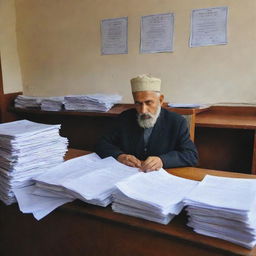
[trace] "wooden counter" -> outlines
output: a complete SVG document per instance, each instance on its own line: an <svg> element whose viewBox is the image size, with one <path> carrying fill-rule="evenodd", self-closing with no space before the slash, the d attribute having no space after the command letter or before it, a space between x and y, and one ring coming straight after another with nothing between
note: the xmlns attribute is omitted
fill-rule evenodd
<svg viewBox="0 0 256 256"><path fill-rule="evenodd" d="M64 205L38 222L30 215L19 212L17 205L6 206L0 203L0 222L1 226L0 239L0 256L59 256L83 256L87 255L92 256L161 256L179 256L183 255L190 256L201 256L242 255L247 256L252 255L256 255L256 248L249 250L226 241L196 234L194 231L186 226L187 218L184 212L177 216L167 225L163 225L141 219L120 214L113 212L110 207L104 208L91 205L77 201ZM200 180L207 174L230 177L256 178L256 176L250 175L193 168L175 168L167 171L175 175L196 180ZM80 150L70 150L66 157L67 159L87 153Z"/></svg>
<svg viewBox="0 0 256 256"><path fill-rule="evenodd" d="M55 114L66 116L90 116L97 117L101 116L105 117L107 116L112 117L116 117L121 113L126 110L133 108L135 108L135 104L115 104L109 111L105 112L97 112L77 111L66 110L58 111L43 111L39 109L28 108L26 109L18 108L14 108L12 105L9 109L10 111L19 115L20 114L24 114L29 113L27 114L42 115L57 115ZM164 103L163 107L171 111L176 112L180 114L194 114L201 113L207 110L207 108L205 109L199 109L179 108L172 108L168 107L166 103Z"/></svg>
<svg viewBox="0 0 256 256"><path fill-rule="evenodd" d="M200 166L206 168L238 171L239 172L256 173L256 107L234 107L212 106L209 110L196 115L196 137L195 142L198 148L200 157Z"/></svg>
<svg viewBox="0 0 256 256"><path fill-rule="evenodd" d="M247 173L256 173L256 107L229 107L213 106L207 109L180 109L168 108L169 110L177 112L181 114L190 114L195 115L195 132L195 136L191 133L199 152L200 161L198 167L210 169L240 172ZM27 119L32 121L53 124L60 123L62 126L61 131L61 135L68 138L70 147L89 150L94 150L95 144L106 130L116 121L116 117L124 110L134 107L134 104L117 104L109 111L105 113L95 112L88 112L66 111L55 112L25 109L19 109L11 108L12 113L16 114L17 118Z"/></svg>
<svg viewBox="0 0 256 256"><path fill-rule="evenodd" d="M229 107L213 106L207 111L200 113L196 116L196 125L199 127L208 127L221 128L244 129L248 129L255 130L256 128L256 107Z"/></svg>
<svg viewBox="0 0 256 256"><path fill-rule="evenodd" d="M72 111L60 111L56 112L52 111L43 111L36 109L25 109L10 107L10 111L16 114L17 119L25 119L37 122L51 124L61 124L61 135L68 138L70 147L75 148L81 149L92 150L93 152L96 143L99 139L116 121L118 115L124 111L136 106L133 104L117 104L107 112L94 112ZM196 109L178 109L170 108L165 104L165 108L171 111L176 112L182 115L191 115L191 122L190 133L192 140L194 140L195 124L195 117Z"/></svg>

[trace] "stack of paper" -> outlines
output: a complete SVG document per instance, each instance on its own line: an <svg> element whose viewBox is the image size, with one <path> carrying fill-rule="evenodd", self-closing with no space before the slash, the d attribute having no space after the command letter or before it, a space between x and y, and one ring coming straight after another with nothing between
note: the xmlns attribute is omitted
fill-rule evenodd
<svg viewBox="0 0 256 256"><path fill-rule="evenodd" d="M32 183L31 178L63 162L63 157L67 149L67 139L59 136L60 125L49 125L36 123L25 120L17 121L8 123L0 124L0 199L8 205L16 201L13 193L13 189L30 185Z"/></svg>
<svg viewBox="0 0 256 256"><path fill-rule="evenodd" d="M50 98L46 98L42 99L41 104L41 110L46 111L58 111L62 110L64 102L64 97L48 97Z"/></svg>
<svg viewBox="0 0 256 256"><path fill-rule="evenodd" d="M120 181L120 180L136 173L139 169L135 168L129 167L120 163L112 157L102 159L95 154L98 159L94 156L94 161L92 161L90 156L83 156L67 161L45 173L35 178L36 183L36 187L40 189L36 193L41 196L42 190L47 191L52 193L52 196L56 195L60 196L77 198L89 203L102 206L106 206L112 202L111 194L115 188L114 186L116 182Z"/></svg>
<svg viewBox="0 0 256 256"><path fill-rule="evenodd" d="M201 109L207 108L211 105L205 104L200 104L184 103L168 103L168 106L174 108L189 108L194 109L192 108Z"/></svg>
<svg viewBox="0 0 256 256"><path fill-rule="evenodd" d="M112 194L115 189L115 183L121 180L137 173L139 169L135 168L129 167L120 163L112 157L102 159L95 153L69 160L34 178L36 184L27 188L17 189L14 191L19 203L20 210L25 213L32 213L38 219L43 217L60 205L75 199L79 199L85 202L105 207L112 202ZM32 203L36 200L36 204Z"/></svg>
<svg viewBox="0 0 256 256"><path fill-rule="evenodd" d="M73 95L65 96L65 100L64 105L66 110L88 111L94 111L105 112L109 110L113 105L120 102L122 98L120 95L108 94L89 94L87 95Z"/></svg>
<svg viewBox="0 0 256 256"><path fill-rule="evenodd" d="M122 181L116 184L118 190L113 193L113 200L112 209L116 212L138 217L164 224L168 224L171 219L181 211L184 205L182 201L183 199L198 183L197 181L190 180L178 177L167 173L164 169L158 171L146 173L141 172Z"/></svg>
<svg viewBox="0 0 256 256"><path fill-rule="evenodd" d="M40 108L41 102L43 98L41 97L37 97L21 95L18 95L15 100L15 107L18 108Z"/></svg>
<svg viewBox="0 0 256 256"><path fill-rule="evenodd" d="M218 177L207 175L201 183L185 198L184 202L188 206L186 209L190 217L189 218L188 226L192 227L197 233L223 239L245 247L251 249L256 245L256 179L248 179L228 178Z"/></svg>

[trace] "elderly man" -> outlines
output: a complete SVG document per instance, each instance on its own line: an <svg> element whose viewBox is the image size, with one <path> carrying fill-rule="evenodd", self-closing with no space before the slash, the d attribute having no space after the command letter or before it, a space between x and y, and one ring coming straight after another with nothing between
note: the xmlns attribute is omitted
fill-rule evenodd
<svg viewBox="0 0 256 256"><path fill-rule="evenodd" d="M96 148L96 152L99 156L104 157L112 156L122 163L133 167L137 167L146 172L160 169L161 167L166 168L188 166L192 166L196 164L198 159L197 151L194 144L190 139L186 121L183 117L175 113L162 108L164 97L160 92L161 80L157 78L142 75L131 80L132 92L136 108L128 110L120 114L117 124L112 130L101 139Z"/></svg>

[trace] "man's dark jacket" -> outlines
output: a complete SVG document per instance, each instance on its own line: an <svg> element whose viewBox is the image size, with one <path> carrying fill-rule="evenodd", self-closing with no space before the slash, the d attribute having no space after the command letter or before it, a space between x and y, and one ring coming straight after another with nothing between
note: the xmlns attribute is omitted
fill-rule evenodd
<svg viewBox="0 0 256 256"><path fill-rule="evenodd" d="M181 115L162 108L159 116L150 136L147 147L144 146L143 131L145 130L139 126L137 120L137 113L135 109L131 109L123 112L119 116L118 122L112 130L104 136L100 140L96 147L96 153L103 158L110 156L117 158L119 155L124 153L133 155L139 159L144 160L149 156L157 156L161 158L164 168L180 167L185 166L192 166L197 164L198 158L197 151L194 144L190 139L186 121Z"/></svg>

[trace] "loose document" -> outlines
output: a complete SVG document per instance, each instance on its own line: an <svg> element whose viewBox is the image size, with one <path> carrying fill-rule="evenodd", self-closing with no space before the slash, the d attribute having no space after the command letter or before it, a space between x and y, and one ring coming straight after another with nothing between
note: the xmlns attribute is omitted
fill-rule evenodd
<svg viewBox="0 0 256 256"><path fill-rule="evenodd" d="M127 54L128 52L128 17L121 17L123 18L106 19L102 20L101 23L101 53L102 55L115 54Z"/></svg>
<svg viewBox="0 0 256 256"><path fill-rule="evenodd" d="M173 41L174 19L174 13L166 13L164 14L159 14L144 16L141 17L141 36L140 49L141 53L148 53L169 52L173 52Z"/></svg>
<svg viewBox="0 0 256 256"><path fill-rule="evenodd" d="M197 233L223 239L250 249L256 245L256 179L249 179L229 178L219 177L207 175L203 180L184 200L189 217L188 226L192 227Z"/></svg>
<svg viewBox="0 0 256 256"><path fill-rule="evenodd" d="M105 112L109 110L113 105L119 103L123 97L117 94L101 94L97 93L99 94L76 95L71 95L65 96L64 101L64 106L66 110L88 111Z"/></svg>
<svg viewBox="0 0 256 256"><path fill-rule="evenodd" d="M214 45L227 44L227 17L228 7L214 7L212 8L196 9L192 11L191 20L191 28L190 43L190 47L206 46L210 45Z"/></svg>
<svg viewBox="0 0 256 256"><path fill-rule="evenodd" d="M193 189L198 185L198 181L189 180L172 175L161 169L162 170L146 173L140 172L116 184L117 189L113 194L113 202L112 207L113 211L129 215L134 216L164 224L168 224L173 217L179 214L184 206L182 199Z"/></svg>
<svg viewBox="0 0 256 256"><path fill-rule="evenodd" d="M68 142L66 138L59 136L60 125L50 125L37 123L25 120L18 121L0 124L0 200L7 204L10 204L16 201L13 192L14 189L24 187L32 184L32 178L50 168L56 166L64 161L63 158L67 150L67 146Z"/></svg>

